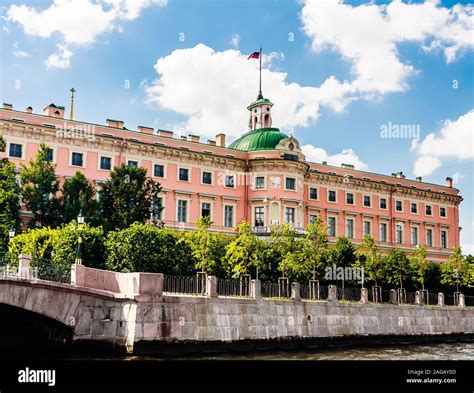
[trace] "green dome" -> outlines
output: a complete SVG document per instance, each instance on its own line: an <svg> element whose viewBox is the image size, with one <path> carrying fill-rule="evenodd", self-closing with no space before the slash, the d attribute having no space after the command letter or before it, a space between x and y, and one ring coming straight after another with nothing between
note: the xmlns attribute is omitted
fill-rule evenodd
<svg viewBox="0 0 474 393"><path fill-rule="evenodd" d="M287 138L288 136L280 132L278 128L260 128L262 129L253 130L245 134L241 137L230 144L228 148L245 151L268 150L275 149L275 148L281 140Z"/></svg>

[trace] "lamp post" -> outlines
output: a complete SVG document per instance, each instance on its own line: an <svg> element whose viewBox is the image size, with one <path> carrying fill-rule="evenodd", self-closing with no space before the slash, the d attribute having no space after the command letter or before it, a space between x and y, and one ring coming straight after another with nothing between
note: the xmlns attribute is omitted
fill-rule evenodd
<svg viewBox="0 0 474 393"><path fill-rule="evenodd" d="M14 228L11 228L9 231L9 252L11 253L12 249L11 251L11 244L13 239L15 235L15 231Z"/></svg>
<svg viewBox="0 0 474 393"><path fill-rule="evenodd" d="M79 214L77 217L78 229L79 231L78 244L75 262L77 264L82 264L81 252L82 238L82 233L81 235L82 228L84 224L84 215L83 217L82 212L81 210Z"/></svg>

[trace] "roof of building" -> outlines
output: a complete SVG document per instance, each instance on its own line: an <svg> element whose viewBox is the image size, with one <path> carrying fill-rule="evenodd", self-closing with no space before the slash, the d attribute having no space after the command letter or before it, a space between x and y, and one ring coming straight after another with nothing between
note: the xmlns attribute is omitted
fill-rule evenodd
<svg viewBox="0 0 474 393"><path fill-rule="evenodd" d="M231 149L245 151L268 150L275 149L275 148L281 140L289 137L281 132L280 132L278 128L262 128L260 129L252 130L233 142L228 146Z"/></svg>

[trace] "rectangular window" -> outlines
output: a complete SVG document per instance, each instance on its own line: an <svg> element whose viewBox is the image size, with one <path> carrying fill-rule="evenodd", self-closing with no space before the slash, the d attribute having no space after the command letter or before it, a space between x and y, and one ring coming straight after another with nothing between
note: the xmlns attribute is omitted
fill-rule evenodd
<svg viewBox="0 0 474 393"><path fill-rule="evenodd" d="M290 207L286 207L285 210L285 222L290 224L294 224L295 220L295 208Z"/></svg>
<svg viewBox="0 0 474 393"><path fill-rule="evenodd" d="M46 151L46 159L48 162L52 162L53 160L53 149L49 148L47 148Z"/></svg>
<svg viewBox="0 0 474 393"><path fill-rule="evenodd" d="M73 152L72 151L71 161L71 165L83 167L83 153Z"/></svg>
<svg viewBox="0 0 474 393"><path fill-rule="evenodd" d="M397 224L396 227L396 243L398 244L402 244L403 240L403 228L401 224Z"/></svg>
<svg viewBox="0 0 474 393"><path fill-rule="evenodd" d="M364 207L371 207L371 197L366 195L364 197L364 201L363 203Z"/></svg>
<svg viewBox="0 0 474 393"><path fill-rule="evenodd" d="M179 180L182 181L189 181L189 169L185 168L179 168Z"/></svg>
<svg viewBox="0 0 474 393"><path fill-rule="evenodd" d="M380 209L387 209L387 202L386 198L380 198L379 202Z"/></svg>
<svg viewBox="0 0 474 393"><path fill-rule="evenodd" d="M381 223L380 226L380 235L379 233L380 241L383 242L387 242L387 224L385 223Z"/></svg>
<svg viewBox="0 0 474 393"><path fill-rule="evenodd" d="M329 217L327 218L328 228L328 236L335 237L336 235L336 218L334 217Z"/></svg>
<svg viewBox="0 0 474 393"><path fill-rule="evenodd" d="M426 205L425 208L425 215L430 216L432 215L432 206L430 205Z"/></svg>
<svg viewBox="0 0 474 393"><path fill-rule="evenodd" d="M159 164L155 164L154 167L154 175L155 177L164 178L164 165Z"/></svg>
<svg viewBox="0 0 474 393"><path fill-rule="evenodd" d="M177 221L182 223L186 222L187 212L187 201L183 200L178 200L178 208Z"/></svg>
<svg viewBox="0 0 474 393"><path fill-rule="evenodd" d="M440 217L446 217L446 208L444 207L440 207Z"/></svg>
<svg viewBox="0 0 474 393"><path fill-rule="evenodd" d="M255 188L258 189L264 189L265 187L265 178L263 177L256 177L255 182Z"/></svg>
<svg viewBox="0 0 474 393"><path fill-rule="evenodd" d="M202 182L203 184L207 184L211 185L212 183L212 173L210 172L203 171L202 174Z"/></svg>
<svg viewBox="0 0 474 393"><path fill-rule="evenodd" d="M133 160L129 160L127 164L129 168L130 167L138 167L138 162Z"/></svg>
<svg viewBox="0 0 474 393"><path fill-rule="evenodd" d="M314 200L318 199L318 197L317 188L310 188L309 191L309 198Z"/></svg>
<svg viewBox="0 0 474 393"><path fill-rule="evenodd" d="M331 202L336 202L336 191L330 191L332 190L328 191L328 201Z"/></svg>
<svg viewBox="0 0 474 393"><path fill-rule="evenodd" d="M152 201L151 208L151 220L153 221L157 221L161 220L162 214L162 209L163 201L162 197L154 197Z"/></svg>
<svg viewBox="0 0 474 393"><path fill-rule="evenodd" d="M201 206L201 216L204 217L210 217L211 215L211 203L207 202L203 202Z"/></svg>
<svg viewBox="0 0 474 393"><path fill-rule="evenodd" d="M286 189L291 190L295 190L296 188L296 182L295 178L286 178L285 183L285 185Z"/></svg>
<svg viewBox="0 0 474 393"><path fill-rule="evenodd" d="M439 232L441 233L440 234L441 248L447 248L447 232L443 230Z"/></svg>
<svg viewBox="0 0 474 393"><path fill-rule="evenodd" d="M411 203L410 206L411 206L410 209L412 210L410 210L412 214L417 214L417 204L415 203Z"/></svg>
<svg viewBox="0 0 474 393"><path fill-rule="evenodd" d="M346 196L346 203L350 205L353 205L354 203L354 194L352 193L347 193Z"/></svg>
<svg viewBox="0 0 474 393"><path fill-rule="evenodd" d="M433 245L433 230L429 228L426 231L426 244L428 247L432 247Z"/></svg>
<svg viewBox="0 0 474 393"><path fill-rule="evenodd" d="M9 157L20 158L22 158L22 144L10 143L9 152Z"/></svg>
<svg viewBox="0 0 474 393"><path fill-rule="evenodd" d="M255 207L254 211L255 213L255 227L262 227L265 225L264 208L265 207Z"/></svg>
<svg viewBox="0 0 474 393"><path fill-rule="evenodd" d="M363 223L364 235L371 235L371 222L369 221L364 221Z"/></svg>
<svg viewBox="0 0 474 393"><path fill-rule="evenodd" d="M225 178L225 187L232 188L234 187L234 176L232 175L226 175Z"/></svg>
<svg viewBox="0 0 474 393"><path fill-rule="evenodd" d="M346 219L346 237L350 239L353 239L354 237L354 220L352 219Z"/></svg>
<svg viewBox="0 0 474 393"><path fill-rule="evenodd" d="M234 207L232 206L226 205L224 208L224 226L227 227L233 227L233 221L234 211Z"/></svg>
<svg viewBox="0 0 474 393"><path fill-rule="evenodd" d="M411 230L411 244L413 245L417 245L418 243L418 228L416 227L412 227Z"/></svg>
<svg viewBox="0 0 474 393"><path fill-rule="evenodd" d="M315 221L318 216L319 215L310 214L309 217L309 222L312 223Z"/></svg>
<svg viewBox="0 0 474 393"><path fill-rule="evenodd" d="M109 157L102 157L104 156L100 157L100 169L103 170L110 170L111 168L111 158Z"/></svg>
<svg viewBox="0 0 474 393"><path fill-rule="evenodd" d="M395 210L401 212L403 211L403 208L402 201L396 201L395 204Z"/></svg>

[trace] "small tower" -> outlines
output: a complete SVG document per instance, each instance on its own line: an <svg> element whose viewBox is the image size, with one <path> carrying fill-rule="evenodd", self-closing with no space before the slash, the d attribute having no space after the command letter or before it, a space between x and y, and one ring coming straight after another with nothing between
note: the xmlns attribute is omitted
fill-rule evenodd
<svg viewBox="0 0 474 393"><path fill-rule="evenodd" d="M274 104L268 99L264 98L259 94L256 101L252 102L247 108L250 112L249 123L249 129L250 131L263 128L270 128L272 125L271 108Z"/></svg>

